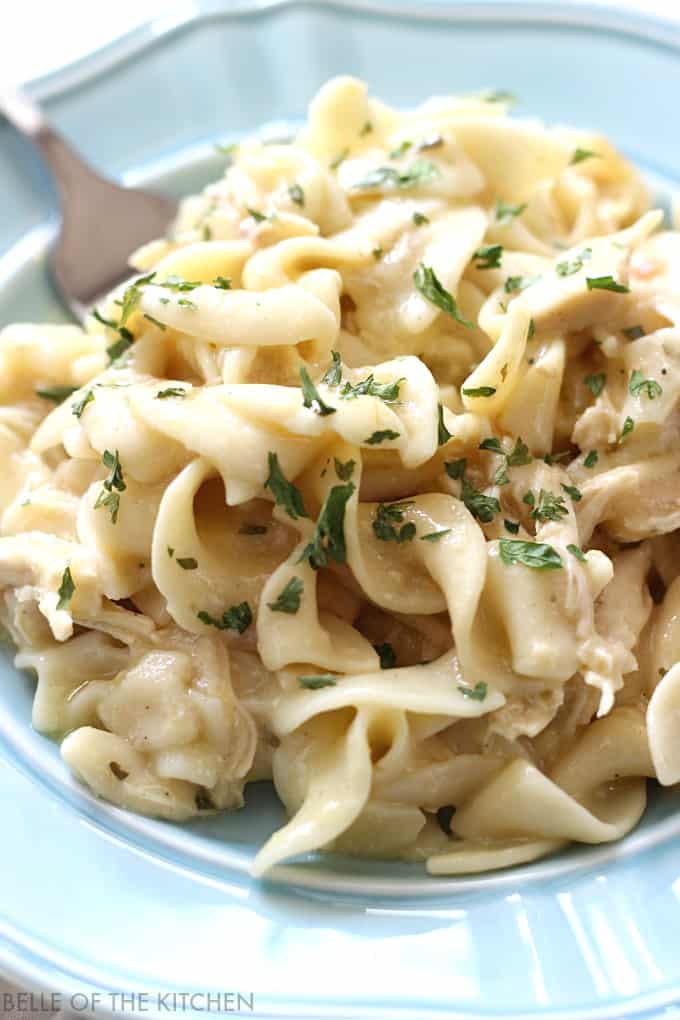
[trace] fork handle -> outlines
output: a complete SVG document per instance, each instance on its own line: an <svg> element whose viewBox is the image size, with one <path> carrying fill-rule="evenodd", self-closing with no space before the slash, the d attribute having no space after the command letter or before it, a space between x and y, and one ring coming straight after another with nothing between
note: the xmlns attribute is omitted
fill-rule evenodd
<svg viewBox="0 0 680 1020"><path fill-rule="evenodd" d="M21 134L34 145L51 171L56 182L62 203L72 194L76 186L82 184L83 177L97 177L95 173L59 133L52 128L39 105L32 100L24 91L17 88L0 87L0 111L13 126Z"/></svg>

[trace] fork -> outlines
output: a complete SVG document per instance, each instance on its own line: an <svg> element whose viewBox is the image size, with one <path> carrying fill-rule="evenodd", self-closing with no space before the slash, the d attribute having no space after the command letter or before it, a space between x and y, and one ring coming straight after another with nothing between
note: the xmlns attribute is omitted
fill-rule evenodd
<svg viewBox="0 0 680 1020"><path fill-rule="evenodd" d="M147 190L124 188L101 176L85 162L50 125L40 107L21 90L0 88L0 111L16 129L36 147L56 183L61 213L60 229L49 256L49 265L53 283L62 300L78 320L83 321L92 306L113 288L132 274L126 260L137 247L163 234L176 214L177 202Z"/></svg>

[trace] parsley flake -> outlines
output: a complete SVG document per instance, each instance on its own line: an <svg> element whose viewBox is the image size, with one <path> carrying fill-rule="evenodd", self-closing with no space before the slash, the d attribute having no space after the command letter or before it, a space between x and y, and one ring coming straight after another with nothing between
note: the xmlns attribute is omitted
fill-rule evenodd
<svg viewBox="0 0 680 1020"><path fill-rule="evenodd" d="M584 459L583 465L585 468L589 468L594 467L598 460L599 456L596 450L591 450Z"/></svg>
<svg viewBox="0 0 680 1020"><path fill-rule="evenodd" d="M506 293L519 293L526 289L538 281L539 277L535 276L531 277L518 275L516 276L511 276L506 279L504 285L504 289Z"/></svg>
<svg viewBox="0 0 680 1020"><path fill-rule="evenodd" d="M178 557L176 560L177 564L184 570L194 570L198 568L198 562L195 558L191 557Z"/></svg>
<svg viewBox="0 0 680 1020"><path fill-rule="evenodd" d="M421 537L421 541L436 542L440 541L443 537L451 532L451 529L444 529L439 531L426 534Z"/></svg>
<svg viewBox="0 0 680 1020"><path fill-rule="evenodd" d="M61 583L57 593L59 598L56 608L60 610L66 609L70 603L75 590L75 585L68 565L63 572Z"/></svg>
<svg viewBox="0 0 680 1020"><path fill-rule="evenodd" d="M427 216L417 211L413 213L412 220L415 225L418 226L431 223Z"/></svg>
<svg viewBox="0 0 680 1020"><path fill-rule="evenodd" d="M331 161L329 165L329 169L338 169L341 164L345 161L349 154L349 148L345 148L334 157Z"/></svg>
<svg viewBox="0 0 680 1020"><path fill-rule="evenodd" d="M507 531L512 534L518 534L520 526L518 522L514 522L508 519L504 519L504 526Z"/></svg>
<svg viewBox="0 0 680 1020"><path fill-rule="evenodd" d="M355 385L346 381L340 393L341 399L349 400L362 396L371 396L380 398L386 403L394 403L398 401L401 383L405 381L405 376L390 383L377 383L371 373L367 378Z"/></svg>
<svg viewBox="0 0 680 1020"><path fill-rule="evenodd" d="M598 398L604 389L606 382L606 373L597 373L588 375L584 379L584 383L595 397Z"/></svg>
<svg viewBox="0 0 680 1020"><path fill-rule="evenodd" d="M566 548L575 558L582 562L586 562L586 556L580 548L574 544L568 544Z"/></svg>
<svg viewBox="0 0 680 1020"><path fill-rule="evenodd" d="M351 459L344 463L340 461L337 457L334 457L334 465L337 477L341 480L347 482L351 479L356 465L355 461Z"/></svg>
<svg viewBox="0 0 680 1020"><path fill-rule="evenodd" d="M282 506L291 518L295 520L300 517L309 517L304 507L302 494L298 488L286 479L280 467L277 454L270 451L268 455L268 463L269 473L263 488L270 488L276 504Z"/></svg>
<svg viewBox="0 0 680 1020"><path fill-rule="evenodd" d="M430 180L439 175L440 171L435 164L428 160L417 160L408 167L405 171L401 172L393 167L385 166L378 167L352 186L352 190L370 190L387 185L400 189L405 189L415 187Z"/></svg>
<svg viewBox="0 0 680 1020"><path fill-rule="evenodd" d="M378 430L373 433L362 442L368 445L378 445L386 440L390 441L395 440L400 437L400 433L391 429L387 429L383 430Z"/></svg>
<svg viewBox="0 0 680 1020"><path fill-rule="evenodd" d="M558 276L565 277L575 274L583 268L585 262L590 260L592 253L592 249L587 247L571 259L564 260L556 264L555 269Z"/></svg>
<svg viewBox="0 0 680 1020"><path fill-rule="evenodd" d="M561 568L563 564L559 553L551 546L547 544L528 541L499 539L499 547L501 560L506 565L521 564L534 569L544 570Z"/></svg>
<svg viewBox="0 0 680 1020"><path fill-rule="evenodd" d="M500 504L497 498L485 495L482 491L478 490L463 475L462 482L461 497L464 504L471 514L482 523L489 523L493 520L495 513L500 512Z"/></svg>
<svg viewBox="0 0 680 1020"><path fill-rule="evenodd" d="M613 276L607 275L598 277L586 277L586 285L588 290L605 290L620 293L628 293L630 288L619 283L614 280Z"/></svg>
<svg viewBox="0 0 680 1020"><path fill-rule="evenodd" d="M187 394L187 390L180 387L171 387L157 392L155 399L166 399L175 397L180 398L184 398Z"/></svg>
<svg viewBox="0 0 680 1020"><path fill-rule="evenodd" d="M300 686L306 689L315 690L330 686L335 686L337 683L337 676L330 674L322 674L320 675L303 675L297 677Z"/></svg>
<svg viewBox="0 0 680 1020"><path fill-rule="evenodd" d="M331 356L332 360L331 364L322 377L321 381L330 386L338 386L342 378L342 367L340 354L336 351L331 351Z"/></svg>
<svg viewBox="0 0 680 1020"><path fill-rule="evenodd" d="M342 485L333 486L328 493L321 508L312 540L305 548L298 562L307 561L314 570L327 566L331 560L341 563L346 562L346 548L344 532L344 523L346 507L356 488L352 481Z"/></svg>
<svg viewBox="0 0 680 1020"><path fill-rule="evenodd" d="M560 484L562 488L572 500L574 502L579 502L582 498L582 493L577 487L563 483Z"/></svg>
<svg viewBox="0 0 680 1020"><path fill-rule="evenodd" d="M251 625L253 618L249 603L245 601L241 603L233 606L224 612L221 619L217 619L213 617L205 611L201 611L197 614L197 618L202 622L207 625L213 626L220 630L236 630L240 635Z"/></svg>
<svg viewBox="0 0 680 1020"><path fill-rule="evenodd" d="M495 218L497 223L501 225L507 224L524 212L527 207L527 202L519 205L513 205L498 199L495 208Z"/></svg>
<svg viewBox="0 0 680 1020"><path fill-rule="evenodd" d="M292 577L282 590L274 602L268 603L268 608L273 612L280 612L288 614L296 614L300 607L301 596L305 585L300 577Z"/></svg>
<svg viewBox="0 0 680 1020"><path fill-rule="evenodd" d="M628 415L624 421L622 431L620 437L619 442L623 441L634 429L634 423L633 419Z"/></svg>
<svg viewBox="0 0 680 1020"><path fill-rule="evenodd" d="M497 268L501 268L501 259L503 251L503 247L498 244L493 245L486 245L481 247L475 251L472 257L476 269L483 270Z"/></svg>
<svg viewBox="0 0 680 1020"><path fill-rule="evenodd" d="M120 500L120 492L125 491L126 487L119 459L119 454L117 450L113 453L106 449L102 458L103 465L110 470L109 476L105 479L101 490L94 505L94 510L105 506L109 511L112 524L116 525L118 517Z"/></svg>
<svg viewBox="0 0 680 1020"><path fill-rule="evenodd" d="M213 280L212 285L215 289L228 290L232 289L232 279L219 275Z"/></svg>
<svg viewBox="0 0 680 1020"><path fill-rule="evenodd" d="M301 207L304 207L305 201L304 191L299 184L295 183L288 188L288 194L293 202Z"/></svg>
<svg viewBox="0 0 680 1020"><path fill-rule="evenodd" d="M601 158L600 154L590 150L578 147L574 151L570 160L570 165L575 165L584 161L590 158Z"/></svg>
<svg viewBox="0 0 680 1020"><path fill-rule="evenodd" d="M496 387L482 386L475 388L463 388L461 392L466 396L475 398L482 397L489 397L496 393Z"/></svg>
<svg viewBox="0 0 680 1020"><path fill-rule="evenodd" d="M76 386L56 385L52 387L39 388L35 390L37 396L42 399L47 400L57 405L62 403L67 398L73 394L79 388Z"/></svg>
<svg viewBox="0 0 680 1020"><path fill-rule="evenodd" d="M421 262L413 275L413 281L416 288L425 298L456 321L471 329L473 324L464 318L459 312L455 298L442 285L432 268L426 266Z"/></svg>
<svg viewBox="0 0 680 1020"><path fill-rule="evenodd" d="M547 490L540 488L538 504L533 509L530 516L535 520L543 522L548 521L558 521L569 513L565 503L564 497L558 496Z"/></svg>
<svg viewBox="0 0 680 1020"><path fill-rule="evenodd" d="M380 503L377 508L375 517L372 523L372 527L376 538L384 542L393 541L399 544L411 541L416 537L416 526L413 522L403 523L405 511L413 505L413 501L402 501L389 504Z"/></svg>
<svg viewBox="0 0 680 1020"><path fill-rule="evenodd" d="M647 379L641 371L637 369L632 372L629 384L629 391L633 396L640 397L644 392L650 401L663 394L663 389L657 381L651 378Z"/></svg>
<svg viewBox="0 0 680 1020"><path fill-rule="evenodd" d="M622 329L622 332L629 340L634 341L641 338L646 335L644 328L640 325L634 325L634 326Z"/></svg>
<svg viewBox="0 0 680 1020"><path fill-rule="evenodd" d="M487 695L488 690L488 686L486 682L480 681L472 688L462 684L457 685L459 691L467 698L478 701L484 701Z"/></svg>
<svg viewBox="0 0 680 1020"><path fill-rule="evenodd" d="M88 388L80 398L71 405L71 409L72 413L76 418L80 419L85 409L89 403L93 402L95 398L92 390Z"/></svg>
<svg viewBox="0 0 680 1020"><path fill-rule="evenodd" d="M303 406L314 411L321 416L325 416L336 413L336 409L326 404L320 396L305 367L300 367L299 371L303 396Z"/></svg>
<svg viewBox="0 0 680 1020"><path fill-rule="evenodd" d="M443 406L440 402L438 405L438 446L441 446L445 444L452 438L452 434L448 430L444 422L443 410Z"/></svg>

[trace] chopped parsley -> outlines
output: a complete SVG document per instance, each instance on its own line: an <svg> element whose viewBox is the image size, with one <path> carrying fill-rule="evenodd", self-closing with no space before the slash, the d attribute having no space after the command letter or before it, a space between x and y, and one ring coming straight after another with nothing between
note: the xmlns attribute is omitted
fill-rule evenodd
<svg viewBox="0 0 680 1020"><path fill-rule="evenodd" d="M201 611L197 614L197 618L202 622L207 625L213 626L220 630L236 630L240 635L251 625L253 618L249 603L245 601L241 603L233 606L224 612L221 619L215 618L205 611Z"/></svg>
<svg viewBox="0 0 680 1020"><path fill-rule="evenodd" d="M551 569L558 569L562 567L562 561L558 552L551 546L547 544L528 541L499 539L499 547L501 560L506 565L521 564L534 569L544 570Z"/></svg>
<svg viewBox="0 0 680 1020"><path fill-rule="evenodd" d="M508 519L504 519L504 526L507 531L512 534L518 534L520 526L518 522L514 522Z"/></svg>
<svg viewBox="0 0 680 1020"><path fill-rule="evenodd" d="M142 288L154 280L156 273L152 272L145 276L137 278L125 291L123 295L120 320L117 328L124 327L130 317L136 309L142 296Z"/></svg>
<svg viewBox="0 0 680 1020"><path fill-rule="evenodd" d="M334 157L331 161L329 165L329 169L338 169L341 164L345 161L349 154L349 148L345 148Z"/></svg>
<svg viewBox="0 0 680 1020"><path fill-rule="evenodd" d="M506 455L506 462L508 467L523 466L532 462L532 457L527 446L520 436L516 440L515 445L511 453Z"/></svg>
<svg viewBox="0 0 680 1020"><path fill-rule="evenodd" d="M88 389L80 398L71 405L71 409L72 413L76 418L80 419L85 409L89 403L93 402L95 398L92 389Z"/></svg>
<svg viewBox="0 0 680 1020"><path fill-rule="evenodd" d="M367 378L355 385L346 381L340 393L341 399L348 400L366 395L380 398L386 403L394 403L398 401L401 383L405 381L404 377L390 383L377 383L372 373Z"/></svg>
<svg viewBox="0 0 680 1020"><path fill-rule="evenodd" d="M303 406L314 411L321 416L325 416L336 413L336 409L326 404L320 396L305 367L301 366L299 371L303 396Z"/></svg>
<svg viewBox="0 0 680 1020"><path fill-rule="evenodd" d="M531 318L529 324L527 334L527 340L532 339L535 334L535 322L533 318Z"/></svg>
<svg viewBox="0 0 680 1020"><path fill-rule="evenodd" d="M336 351L331 351L331 356L332 360L331 364L322 377L321 381L330 386L337 386L341 382L342 376L342 367L340 354Z"/></svg>
<svg viewBox="0 0 680 1020"><path fill-rule="evenodd" d="M134 339L131 333L124 327L122 328L120 339L113 344L106 348L106 352L109 357L111 363L115 362L132 346Z"/></svg>
<svg viewBox="0 0 680 1020"><path fill-rule="evenodd" d="M219 275L213 280L212 285L215 289L228 290L232 289L232 284L231 280L232 279Z"/></svg>
<svg viewBox="0 0 680 1020"><path fill-rule="evenodd" d="M434 532L423 535L421 537L421 541L436 542L440 541L443 537L451 532L450 528Z"/></svg>
<svg viewBox="0 0 680 1020"><path fill-rule="evenodd" d="M379 503L372 526L376 538L383 542L393 541L399 544L411 541L416 537L416 526L413 522L403 523L404 512L413 505L413 501L404 501L391 504Z"/></svg>
<svg viewBox="0 0 680 1020"><path fill-rule="evenodd" d="M522 502L530 507L534 507L535 503L535 497L532 491L528 490L522 498Z"/></svg>
<svg viewBox="0 0 680 1020"><path fill-rule="evenodd" d="M169 290L173 292L178 292L183 293L190 292L202 285L201 281L190 281L176 274L172 274L167 276L165 280L158 283L158 286Z"/></svg>
<svg viewBox="0 0 680 1020"><path fill-rule="evenodd" d="M70 603L75 590L75 585L68 565L63 572L61 583L57 593L59 597L57 605L57 610L63 610L67 608Z"/></svg>
<svg viewBox="0 0 680 1020"><path fill-rule="evenodd" d="M426 266L421 262L413 275L413 281L417 290L429 301L439 308L456 321L467 327L472 328L472 323L465 319L459 312L455 298L442 285L432 268Z"/></svg>
<svg viewBox="0 0 680 1020"><path fill-rule="evenodd" d="M587 375L584 379L584 383L588 388L594 397L599 397L603 391L606 383L606 373L596 373Z"/></svg>
<svg viewBox="0 0 680 1020"><path fill-rule="evenodd" d="M373 131L373 125L370 121L366 121L362 127L359 133L360 138L365 136Z"/></svg>
<svg viewBox="0 0 680 1020"><path fill-rule="evenodd" d="M582 562L586 562L586 556L580 548L574 544L568 544L566 548L575 558Z"/></svg>
<svg viewBox="0 0 680 1020"><path fill-rule="evenodd" d="M305 548L298 562L307 561L314 570L327 566L331 560L341 563L346 562L346 548L344 532L344 523L346 507L356 488L352 481L341 485L333 486L328 493L321 508L312 540Z"/></svg>
<svg viewBox="0 0 680 1020"><path fill-rule="evenodd" d="M578 254L571 259L564 260L556 264L555 268L558 276L565 277L575 274L583 268L585 262L590 260L592 253L592 248L586 247Z"/></svg>
<svg viewBox="0 0 680 1020"><path fill-rule="evenodd" d="M572 500L574 502L579 502L582 498L582 493L577 487L563 483L560 484L562 488Z"/></svg>
<svg viewBox="0 0 680 1020"><path fill-rule="evenodd" d="M618 293L628 293L630 288L619 283L614 280L613 276L608 275L597 277L586 277L587 290L606 290Z"/></svg>
<svg viewBox="0 0 680 1020"><path fill-rule="evenodd" d="M526 289L538 281L539 277L533 276L534 277L517 275L518 276L511 276L506 279L504 285L504 289L506 293L517 293Z"/></svg>
<svg viewBox="0 0 680 1020"><path fill-rule="evenodd" d="M185 308L192 311L197 311L198 307L196 303L190 299L186 298L180 298L177 302L178 306Z"/></svg>
<svg viewBox="0 0 680 1020"><path fill-rule="evenodd" d="M352 190L371 190L388 184L393 187L404 189L415 187L436 177L440 172L436 165L428 160L417 160L408 167L405 171L401 172L390 166L381 166L370 172L361 180L352 186Z"/></svg>
<svg viewBox="0 0 680 1020"><path fill-rule="evenodd" d="M404 156L413 146L412 140L404 140L398 147L389 153L389 158L395 160Z"/></svg>
<svg viewBox="0 0 680 1020"><path fill-rule="evenodd" d="M574 151L570 160L570 165L575 165L584 161L590 158L601 158L600 154L590 150L577 147Z"/></svg>
<svg viewBox="0 0 680 1020"><path fill-rule="evenodd" d="M166 331L166 327L164 323L152 316L146 313L142 316L149 321L162 331Z"/></svg>
<svg viewBox="0 0 680 1020"><path fill-rule="evenodd" d="M300 607L301 596L305 585L300 577L292 577L282 590L274 602L268 603L268 608L274 612L280 612L288 614L296 614Z"/></svg>
<svg viewBox="0 0 680 1020"><path fill-rule="evenodd" d="M472 688L462 684L458 684L458 691L466 697L472 700L480 701L484 701L487 695L488 687L487 682L480 681Z"/></svg>
<svg viewBox="0 0 680 1020"><path fill-rule="evenodd" d="M268 455L268 463L269 473L263 487L270 489L277 505L282 506L289 516L294 520L300 517L309 517L304 507L302 494L298 488L286 479L280 467L277 454L270 451Z"/></svg>
<svg viewBox="0 0 680 1020"><path fill-rule="evenodd" d="M126 487L120 463L118 450L113 453L106 449L102 458L103 465L110 470L109 476L104 480L102 488L94 505L94 510L104 506L109 510L111 521L115 526L118 518L120 499L120 492L125 491Z"/></svg>
<svg viewBox="0 0 680 1020"><path fill-rule="evenodd" d="M493 245L486 245L481 247L475 251L472 257L474 261L474 268L481 270L492 269L501 267L501 259L503 251L503 247L497 243Z"/></svg>
<svg viewBox="0 0 680 1020"><path fill-rule="evenodd" d="M351 459L343 463L336 457L334 457L334 465L337 477L341 480L345 482L349 481L353 474L356 464L355 460Z"/></svg>
<svg viewBox="0 0 680 1020"><path fill-rule="evenodd" d="M268 217L264 214L259 211L249 207L246 207L246 210L249 215L256 223L260 223L266 221Z"/></svg>
<svg viewBox="0 0 680 1020"><path fill-rule="evenodd" d="M417 226L431 223L427 216L426 216L418 211L414 212L412 217L413 223Z"/></svg>
<svg viewBox="0 0 680 1020"><path fill-rule="evenodd" d="M497 223L501 225L507 224L524 212L527 207L527 202L519 205L513 205L498 199L495 208L495 218Z"/></svg>
<svg viewBox="0 0 680 1020"><path fill-rule="evenodd" d="M583 464L585 468L589 468L594 467L598 460L598 454L596 450L592 450L585 456Z"/></svg>
<svg viewBox="0 0 680 1020"><path fill-rule="evenodd" d="M480 397L489 397L496 393L496 387L482 386L475 388L463 388L461 392L466 396L475 398Z"/></svg>
<svg viewBox="0 0 680 1020"><path fill-rule="evenodd" d="M303 189L299 184L295 183L288 188L288 192L289 196L294 203L302 207L305 205L305 198Z"/></svg>
<svg viewBox="0 0 680 1020"><path fill-rule="evenodd" d="M543 522L548 521L558 521L568 514L568 509L565 503L564 497L558 496L547 490L540 488L538 504L535 506L530 515L534 520Z"/></svg>
<svg viewBox="0 0 680 1020"><path fill-rule="evenodd" d="M180 387L171 387L157 392L155 399L165 399L177 397L178 398L184 398L187 394L187 390Z"/></svg>
<svg viewBox="0 0 680 1020"><path fill-rule="evenodd" d="M400 433L391 429L386 429L384 430L378 430L373 433L362 442L368 445L378 445L386 440L390 441L399 438Z"/></svg>
<svg viewBox="0 0 680 1020"><path fill-rule="evenodd" d="M621 434L619 441L621 441L634 430L634 423L633 419L629 416L627 416L624 422Z"/></svg>
<svg viewBox="0 0 680 1020"><path fill-rule="evenodd" d="M458 480L462 479L465 473L467 463L466 458L461 458L456 460L443 463L448 476L454 480Z"/></svg>
<svg viewBox="0 0 680 1020"><path fill-rule="evenodd" d="M56 385L52 387L39 388L35 390L37 396L58 405L74 393L79 388L76 386Z"/></svg>
<svg viewBox="0 0 680 1020"><path fill-rule="evenodd" d="M373 646L379 657L381 669L388 669L395 668L397 660L395 651L391 644L386 642L381 644Z"/></svg>
<svg viewBox="0 0 680 1020"><path fill-rule="evenodd" d="M179 558L179 556L176 560L177 564L184 570L194 570L198 568L198 562L195 558L191 557L185 557Z"/></svg>
<svg viewBox="0 0 680 1020"><path fill-rule="evenodd" d="M663 389L657 381L651 378L647 379L641 371L637 369L632 372L629 384L629 391L631 395L638 397L645 393L648 399L652 400L663 395Z"/></svg>
<svg viewBox="0 0 680 1020"><path fill-rule="evenodd" d="M380 245L372 249L372 254L375 260L377 261L381 258L384 253L384 248Z"/></svg>
<svg viewBox="0 0 680 1020"><path fill-rule="evenodd" d="M622 329L622 332L629 340L634 341L641 338L646 335L644 328L640 325L634 325L634 326Z"/></svg>
<svg viewBox="0 0 680 1020"><path fill-rule="evenodd" d="M497 498L488 496L473 486L463 474L462 480L461 499L466 507L474 517L482 523L490 523L494 518L495 513L500 512L500 504Z"/></svg>
<svg viewBox="0 0 680 1020"><path fill-rule="evenodd" d="M330 686L335 686L337 683L337 676L330 674L323 674L319 675L303 675L297 677L300 686L306 689L313 690L319 689Z"/></svg>
<svg viewBox="0 0 680 1020"><path fill-rule="evenodd" d="M441 446L447 443L452 437L451 433L448 430L444 422L443 411L443 406L440 402L438 405L438 446Z"/></svg>

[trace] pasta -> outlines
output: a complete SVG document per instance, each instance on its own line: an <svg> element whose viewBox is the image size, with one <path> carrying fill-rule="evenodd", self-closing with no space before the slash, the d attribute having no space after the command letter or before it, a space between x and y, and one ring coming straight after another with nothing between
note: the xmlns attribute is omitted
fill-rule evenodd
<svg viewBox="0 0 680 1020"><path fill-rule="evenodd" d="M593 844L620 839L644 813L647 776L669 786L680 782L680 452L680 233L664 227L637 172L599 135L514 119L498 96L444 97L402 114L369 97L361 81L337 77L311 103L307 125L292 144L240 143L222 179L183 202L171 235L133 253L134 276L94 310L85 327L12 324L0 333L0 618L17 646L16 665L38 675L32 725L60 741L63 760L97 795L124 809L176 821L241 807L248 782L271 778L290 818L254 858L255 876L290 857L315 850L425 862L432 875L463 874L527 862L575 841Z"/></svg>

